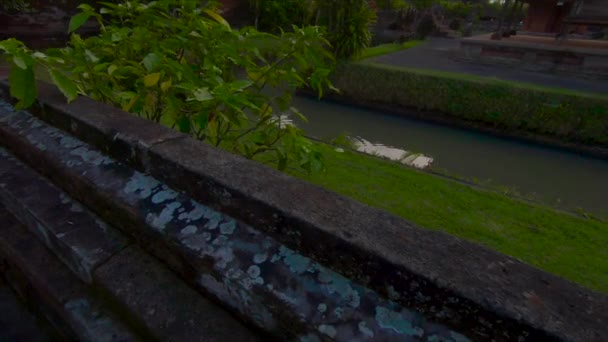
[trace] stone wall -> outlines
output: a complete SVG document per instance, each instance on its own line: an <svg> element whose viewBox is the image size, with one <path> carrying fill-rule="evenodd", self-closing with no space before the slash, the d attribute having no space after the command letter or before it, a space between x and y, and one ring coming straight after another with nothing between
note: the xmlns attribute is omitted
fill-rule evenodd
<svg viewBox="0 0 608 342"><path fill-rule="evenodd" d="M608 44L603 48L595 48L573 47L556 45L550 46L524 42L496 41L471 38L461 40L461 53L460 57L466 60L479 63L496 64L515 67L526 70L549 73L563 74L575 77L594 79L608 79Z"/></svg>
<svg viewBox="0 0 608 342"><path fill-rule="evenodd" d="M472 340L542 340L601 341L608 322L608 298L490 250L442 233L427 230L404 220L291 177L257 163L224 152L169 129L81 96L70 105L54 87L39 83L40 98L30 112L18 111L6 102L0 103L0 204L6 207L13 227L19 227L17 239L10 229L0 230L0 257L9 266L7 274L22 274L42 295L36 300L51 303L58 296L62 304L49 308L69 323L79 316L68 308L100 306L100 312L108 312L105 320L85 320L87 328L114 329L117 335L183 340L203 339L206 330L211 339L220 340L223 333L235 331L233 340L257 339L269 335L278 339L331 340L400 340L413 339L457 341ZM43 251L45 245L51 255L39 260L56 260L53 268L65 269L65 278L77 278L83 291L97 289L87 300L77 301L79 297L69 293L62 297L41 284L43 272L29 272L33 267L46 268L28 259L29 250ZM1 86L3 98L9 100L6 81ZM205 310L218 313L209 324ZM71 322L68 331L86 332ZM24 248L29 243L40 247Z"/></svg>
<svg viewBox="0 0 608 342"><path fill-rule="evenodd" d="M68 38L68 26L71 16L79 12L78 5L82 3L89 3L94 4L95 0L66 0L62 1L54 0L36 0L32 1L28 11L13 13L4 12L0 11L0 40L3 39L14 37L23 41L31 47L36 48L45 48L51 46L60 46L64 44ZM84 25L78 32L86 35L97 31L95 23L91 22Z"/></svg>

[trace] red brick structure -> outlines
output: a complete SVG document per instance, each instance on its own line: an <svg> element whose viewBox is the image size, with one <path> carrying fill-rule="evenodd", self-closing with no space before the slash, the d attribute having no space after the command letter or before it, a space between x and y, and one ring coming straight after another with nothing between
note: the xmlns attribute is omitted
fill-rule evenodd
<svg viewBox="0 0 608 342"><path fill-rule="evenodd" d="M588 25L596 25L601 26L608 25L608 0L524 0L528 5L528 14L524 23L524 31L543 33L559 33L565 30L565 24L569 25L568 32L576 32L581 33L585 32Z"/></svg>
<svg viewBox="0 0 608 342"><path fill-rule="evenodd" d="M563 19L569 14L573 4L573 0L568 0L561 2L561 5L558 5L558 1L554 0L527 0L528 6L528 14L524 22L524 30L526 31L544 33L556 33L560 31Z"/></svg>

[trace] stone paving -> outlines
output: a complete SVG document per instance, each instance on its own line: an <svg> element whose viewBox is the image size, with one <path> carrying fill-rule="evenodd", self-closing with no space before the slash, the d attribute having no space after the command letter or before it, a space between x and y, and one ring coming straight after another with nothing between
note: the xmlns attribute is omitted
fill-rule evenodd
<svg viewBox="0 0 608 342"><path fill-rule="evenodd" d="M533 84L543 86L563 88L578 91L608 94L608 83L604 80L593 80L581 79L558 75L519 70L515 68L477 64L456 60L460 43L460 39L429 38L425 43L410 49L368 59L366 61L383 64L406 67L468 74L487 77L494 77L500 79Z"/></svg>

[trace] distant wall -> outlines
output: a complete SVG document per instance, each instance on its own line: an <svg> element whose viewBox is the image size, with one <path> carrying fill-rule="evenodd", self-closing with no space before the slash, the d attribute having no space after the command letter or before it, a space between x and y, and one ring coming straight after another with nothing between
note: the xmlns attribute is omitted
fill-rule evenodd
<svg viewBox="0 0 608 342"><path fill-rule="evenodd" d="M0 7L0 40L15 37L25 42L29 46L35 48L43 48L62 45L68 38L68 27L71 16L79 12L78 5L83 3L96 4L97 0L30 0L28 11L18 13L3 11ZM250 18L248 0L222 0L221 10L223 15L234 25L238 26L246 24ZM96 32L97 28L94 21L86 24L78 31L82 34L88 34ZM109 2L119 2L115 0Z"/></svg>
<svg viewBox="0 0 608 342"><path fill-rule="evenodd" d="M9 13L0 9L0 39L4 39L14 37L24 41L31 47L37 48L60 45L68 38L68 28L70 17L80 10L76 7L82 3L95 3L94 0L34 0L30 2L28 11L17 13ZM87 24L81 29L83 33L94 32L97 27L93 24Z"/></svg>
<svg viewBox="0 0 608 342"><path fill-rule="evenodd" d="M562 74L574 77L593 79L608 79L608 44L599 43L577 46L563 45L552 45L521 41L497 41L474 37L462 40L461 45L462 58L478 63L497 64L515 67L521 69L532 71L557 74Z"/></svg>

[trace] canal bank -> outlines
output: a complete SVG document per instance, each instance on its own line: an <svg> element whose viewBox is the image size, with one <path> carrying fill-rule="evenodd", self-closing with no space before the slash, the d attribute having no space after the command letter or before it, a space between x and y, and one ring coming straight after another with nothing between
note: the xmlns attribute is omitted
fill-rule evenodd
<svg viewBox="0 0 608 342"><path fill-rule="evenodd" d="M608 156L608 96L506 81L469 75L403 68L362 62L341 63L333 74L334 85L340 90L340 94L332 94L331 98L358 105L425 120L461 126L560 146L604 157Z"/></svg>
<svg viewBox="0 0 608 342"><path fill-rule="evenodd" d="M422 154L433 159L431 171L458 179L465 179L467 183L484 186L496 191L519 196L565 210L577 212L590 212L601 217L608 217L608 202L604 199L608 190L608 161L571 152L560 148L536 144L477 131L432 123L350 105L329 101L320 101L311 97L298 96L295 100L295 105L308 116L310 122L298 124L310 135L327 141L344 134L353 137L360 137L374 143Z"/></svg>
<svg viewBox="0 0 608 342"><path fill-rule="evenodd" d="M605 247L608 243L608 222L556 210L548 206L520 200L497 192L490 191L401 165L398 163L344 149L343 153L326 144L317 144L317 150L325 156L326 171L307 175L288 170L292 175L374 207L385 210L425 228L444 232L485 246L600 292L608 293L608 251ZM402 239L410 239L405 234Z"/></svg>

